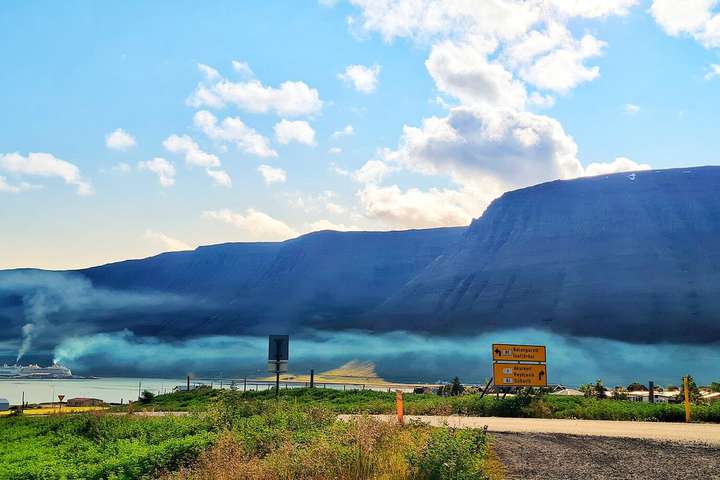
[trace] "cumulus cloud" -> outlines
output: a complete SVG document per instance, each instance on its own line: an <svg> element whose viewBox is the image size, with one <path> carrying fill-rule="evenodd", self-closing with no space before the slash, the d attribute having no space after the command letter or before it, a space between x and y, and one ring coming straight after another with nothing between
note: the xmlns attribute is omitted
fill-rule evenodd
<svg viewBox="0 0 720 480"><path fill-rule="evenodd" d="M240 229L244 235L244 240L265 241L281 241L298 236L298 232L283 222L253 208L249 208L243 213L235 212L229 209L214 210L202 212L204 218L228 224Z"/></svg>
<svg viewBox="0 0 720 480"><path fill-rule="evenodd" d="M650 12L660 27L671 36L690 36L706 48L720 48L720 13L717 9L718 0L654 0L650 8Z"/></svg>
<svg viewBox="0 0 720 480"><path fill-rule="evenodd" d="M172 163L160 157L156 157L148 161L142 161L138 163L138 168L141 170L147 170L157 175L161 186L168 187L174 185L175 181L176 170Z"/></svg>
<svg viewBox="0 0 720 480"><path fill-rule="evenodd" d="M649 170L652 168L649 164L643 164L637 163L625 157L617 157L614 161L606 163L592 163L587 166L584 171L584 176L590 176L603 175L615 173L626 172Z"/></svg>
<svg viewBox="0 0 720 480"><path fill-rule="evenodd" d="M187 135L179 136L174 134L163 140L163 145L166 150L172 153L181 154L185 156L185 160L188 165L204 167L218 167L220 162L217 156L204 152L194 140Z"/></svg>
<svg viewBox="0 0 720 480"><path fill-rule="evenodd" d="M145 239L152 241L161 245L165 251L181 251L192 250L191 246L184 242L175 238L169 236L161 232L147 229L144 234Z"/></svg>
<svg viewBox="0 0 720 480"><path fill-rule="evenodd" d="M368 217L380 220L393 227L410 228L424 228L442 226L457 226L469 224L474 215L479 215L483 209L474 202L473 196L459 190L432 188L428 190L413 188L403 191L398 185L384 186L369 184L357 192L360 203Z"/></svg>
<svg viewBox="0 0 720 480"><path fill-rule="evenodd" d="M391 168L384 162L380 160L371 160L367 162L360 168L353 173L353 178L362 183L380 183L391 170Z"/></svg>
<svg viewBox="0 0 720 480"><path fill-rule="evenodd" d="M230 176L226 171L222 170L217 170L208 168L206 171L207 175L211 178L216 185L226 187L232 187L232 180Z"/></svg>
<svg viewBox="0 0 720 480"><path fill-rule="evenodd" d="M378 78L381 70L381 66L376 64L371 66L367 66L354 64L355 65L349 65L342 73L338 74L338 78L352 85L358 91L367 94L374 92L376 90L378 82Z"/></svg>
<svg viewBox="0 0 720 480"><path fill-rule="evenodd" d="M328 152L329 154L334 155L338 155L342 153L342 149L338 147L333 147L328 150Z"/></svg>
<svg viewBox="0 0 720 480"><path fill-rule="evenodd" d="M265 137L252 128L246 125L240 118L234 117L227 117L218 123L217 119L211 112L204 110L200 110L194 116L194 124L204 132L211 139L223 142L229 142L235 144L238 149L249 154L264 158L277 156L277 152L271 148L270 140Z"/></svg>
<svg viewBox="0 0 720 480"><path fill-rule="evenodd" d="M278 87L266 86L252 76L252 69L245 63L235 61L233 65L234 69L240 73L251 78L238 82L234 82L219 75L207 76L205 81L198 84L196 88L187 101L190 106L197 107L219 108L231 104L244 111L255 113L264 113L273 112L282 116L288 117L313 114L318 112L322 109L323 103L317 90L300 81L285 81Z"/></svg>
<svg viewBox="0 0 720 480"><path fill-rule="evenodd" d="M283 169L277 168L272 167L268 165L260 165L257 169L262 176L266 184L269 185L275 183L285 183L287 179L287 173Z"/></svg>
<svg viewBox="0 0 720 480"><path fill-rule="evenodd" d="M633 104L629 103L624 106L624 109L625 113L630 114L635 114L640 112L640 106Z"/></svg>
<svg viewBox="0 0 720 480"><path fill-rule="evenodd" d="M489 61L486 56L495 49L495 44L488 42L477 42L459 44L453 41L446 41L434 46L425 64L428 71L440 91L456 98L465 104L472 105L483 105L522 108L525 104L527 93L522 83L514 79L512 74L496 61Z"/></svg>
<svg viewBox="0 0 720 480"><path fill-rule="evenodd" d="M119 128L114 131L106 135L105 140L107 148L118 150L126 150L132 147L136 146L136 140L132 135L120 128Z"/></svg>
<svg viewBox="0 0 720 480"><path fill-rule="evenodd" d="M414 171L431 175L441 174L451 177L457 184L482 184L499 183L503 189L559 178L572 178L581 175L582 167L576 156L578 147L556 119L532 113L507 109L494 109L490 110L461 106L452 108L447 117L431 117L424 120L421 127L405 126L399 147L395 150L385 150L382 154L384 161Z"/></svg>
<svg viewBox="0 0 720 480"><path fill-rule="evenodd" d="M709 67L708 72L704 75L704 79L706 80L710 80L720 76L720 65L718 64L711 64Z"/></svg>
<svg viewBox="0 0 720 480"><path fill-rule="evenodd" d="M530 65L520 68L520 75L526 81L539 88L565 94L581 83L591 81L599 76L599 66L588 67L583 63L586 59L599 56L606 44L589 34L578 41L572 39L566 44L536 59Z"/></svg>
<svg viewBox="0 0 720 480"><path fill-rule="evenodd" d="M235 72L245 77L250 78L254 77L254 73L248 63L235 60L233 60L232 65Z"/></svg>
<svg viewBox="0 0 720 480"><path fill-rule="evenodd" d="M203 73L208 80L216 80L222 77L217 70L207 65L203 64L198 64L197 66L199 70Z"/></svg>
<svg viewBox="0 0 720 480"><path fill-rule="evenodd" d="M277 141L281 144L287 144L294 141L295 142L307 145L314 146L315 144L315 132L308 122L304 121L291 121L284 119L274 125L274 130Z"/></svg>
<svg viewBox="0 0 720 480"><path fill-rule="evenodd" d="M77 194L84 196L93 194L94 190L92 184L82 176L78 167L70 162L60 159L49 153L31 153L24 157L18 153L0 154L0 169L17 175L21 175L43 177L57 177L62 179L65 183L76 187Z"/></svg>

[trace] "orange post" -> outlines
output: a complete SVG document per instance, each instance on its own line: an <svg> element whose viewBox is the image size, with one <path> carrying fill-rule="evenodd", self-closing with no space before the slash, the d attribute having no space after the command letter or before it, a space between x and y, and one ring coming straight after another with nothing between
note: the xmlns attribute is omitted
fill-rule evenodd
<svg viewBox="0 0 720 480"><path fill-rule="evenodd" d="M401 390L396 390L396 408L397 420L399 424L404 425L404 409L403 394Z"/></svg>
<svg viewBox="0 0 720 480"><path fill-rule="evenodd" d="M689 394L689 385L688 376L683 377L684 389L685 411L686 420L687 424L691 422L691 414Z"/></svg>

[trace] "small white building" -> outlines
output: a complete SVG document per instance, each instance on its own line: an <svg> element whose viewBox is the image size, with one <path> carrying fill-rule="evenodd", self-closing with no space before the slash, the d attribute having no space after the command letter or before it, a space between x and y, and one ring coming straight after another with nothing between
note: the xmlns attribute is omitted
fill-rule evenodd
<svg viewBox="0 0 720 480"><path fill-rule="evenodd" d="M10 404L8 400L3 398L0 398L0 411L5 411L9 410L10 406Z"/></svg>
<svg viewBox="0 0 720 480"><path fill-rule="evenodd" d="M649 398L650 392L646 391L633 391L627 393L627 397L629 401L644 402L650 402ZM654 399L654 403L670 403L670 400L676 396L674 395L668 395L663 392L655 392Z"/></svg>

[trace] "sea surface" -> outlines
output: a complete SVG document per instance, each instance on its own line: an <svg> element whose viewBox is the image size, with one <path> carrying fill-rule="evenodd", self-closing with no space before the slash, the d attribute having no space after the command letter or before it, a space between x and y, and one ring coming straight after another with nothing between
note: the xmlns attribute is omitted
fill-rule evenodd
<svg viewBox="0 0 720 480"><path fill-rule="evenodd" d="M0 379L0 398L7 398L11 405L18 405L22 402L23 394L26 402L33 403L58 402L58 395L65 395L65 399L76 397L83 397L98 398L108 402L120 403L138 399L138 391L148 390L156 394L170 392L176 386L185 384L185 379L163 379L151 378L147 379L131 378L100 378L96 379Z"/></svg>

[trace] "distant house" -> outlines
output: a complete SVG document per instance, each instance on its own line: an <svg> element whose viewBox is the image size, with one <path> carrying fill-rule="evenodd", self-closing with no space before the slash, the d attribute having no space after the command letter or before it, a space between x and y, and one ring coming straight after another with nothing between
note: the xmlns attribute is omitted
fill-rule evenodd
<svg viewBox="0 0 720 480"><path fill-rule="evenodd" d="M627 398L629 401L644 402L649 402L650 392L648 391L631 391L627 393ZM664 394L661 392L655 392L654 399L654 403L670 403L675 397L675 395Z"/></svg>
<svg viewBox="0 0 720 480"><path fill-rule="evenodd" d="M8 400L3 398L0 398L0 411L5 411L9 410L10 406L10 404Z"/></svg>
<svg viewBox="0 0 720 480"><path fill-rule="evenodd" d="M584 396L584 393L578 390L570 388L564 388L564 389L555 391L551 394L553 395L564 396Z"/></svg>
<svg viewBox="0 0 720 480"><path fill-rule="evenodd" d="M88 407L101 406L105 403L102 400L95 398L78 397L76 398L72 398L67 400L66 405L70 407Z"/></svg>

